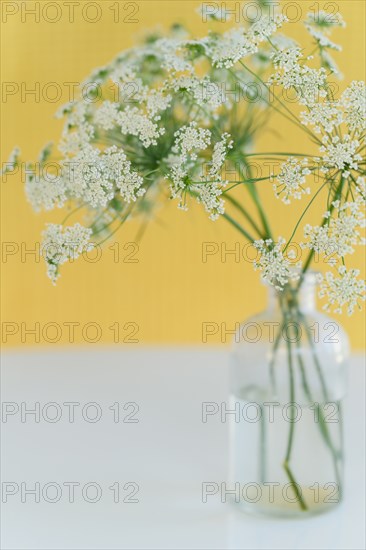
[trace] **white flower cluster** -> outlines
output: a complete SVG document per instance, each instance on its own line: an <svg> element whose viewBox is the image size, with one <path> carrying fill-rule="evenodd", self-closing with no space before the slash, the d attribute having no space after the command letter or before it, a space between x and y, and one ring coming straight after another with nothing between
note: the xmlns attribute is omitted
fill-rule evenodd
<svg viewBox="0 0 366 550"><path fill-rule="evenodd" d="M131 171L131 162L127 158L123 150L119 149L114 145L102 152L98 149L92 147L88 147L75 156L70 164L70 178L69 182L70 190L70 195L81 199L86 203L94 207L107 205L109 201L113 199L117 189L126 202L136 201L136 198L144 194L145 190L142 186L143 182L143 178L133 171Z"/></svg>
<svg viewBox="0 0 366 550"><path fill-rule="evenodd" d="M221 197L223 188L228 184L222 178L221 171L226 159L227 154L234 144L227 133L222 134L220 141L214 144L211 161L205 161L204 157L199 160L198 155L208 149L211 144L212 134L208 129L200 128L194 121L175 132L174 156L170 160L171 166L167 177L171 182L171 198L179 198L179 208L185 210L189 209L186 202L187 193L195 196L198 202L203 204L211 219L216 220L224 211L224 202ZM207 174L203 173L206 165L208 169ZM201 181L195 181L196 177Z"/></svg>
<svg viewBox="0 0 366 550"><path fill-rule="evenodd" d="M319 149L321 154L319 158L314 158L308 170L319 168L321 173L326 174L330 181L340 170L343 178L358 177L359 164L362 160L362 134L366 127L366 83L355 81L341 94L340 100L335 100L329 89L325 68L315 69L307 66L301 48L292 48L273 53L273 61L276 72L271 76L270 81L279 84L286 89L296 90L298 103L307 107L300 114L301 122L307 126L311 126L316 134L322 134ZM282 191L284 202L288 203L292 189L296 198L300 198L301 194L308 193L309 187L303 188L306 167L302 170L301 163L289 159L282 168L278 178L278 183L282 183L282 187L276 184L275 188L277 197ZM324 14L319 19L321 25L328 29L327 20ZM345 133L342 125L347 125L348 129Z"/></svg>
<svg viewBox="0 0 366 550"><path fill-rule="evenodd" d="M263 16L247 29L243 28L234 28L221 35L213 35L204 40L204 43L207 55L212 59L214 66L228 69L232 67L240 60L257 52L259 44L268 38L278 30L287 19L285 16L276 13L273 17Z"/></svg>
<svg viewBox="0 0 366 550"><path fill-rule="evenodd" d="M144 194L143 179L139 174L131 169L131 162L127 158L123 150L119 149L115 146L108 148L103 152L88 144L70 160L63 163L61 174L49 174L45 177L40 177L28 170L26 188L27 197L35 210L40 211L41 209L50 210L56 207L63 207L67 199L80 199L86 204L94 208L104 207L119 193L126 203L133 201Z"/></svg>
<svg viewBox="0 0 366 550"><path fill-rule="evenodd" d="M329 48L337 51L341 51L342 49L340 45L336 44L332 41L325 34L311 26L312 25L308 25L306 26L309 32L318 43L321 48Z"/></svg>
<svg viewBox="0 0 366 550"><path fill-rule="evenodd" d="M152 145L157 145L158 138L164 134L165 130L163 127L159 127L158 124L147 115L143 114L140 109L133 107L128 107L123 111L119 112L117 122L123 135L128 135L137 136L141 141L144 147L148 147Z"/></svg>
<svg viewBox="0 0 366 550"><path fill-rule="evenodd" d="M321 29L326 32L328 32L335 27L345 27L345 22L339 12L335 13L330 13L324 10L315 10L314 12L310 12L307 14L307 18L304 25L310 25Z"/></svg>
<svg viewBox="0 0 366 550"><path fill-rule="evenodd" d="M300 264L291 262L293 254L289 253L286 257L284 250L285 240L280 236L278 240L276 243L272 239L260 240L255 241L254 245L260 253L260 257L253 262L254 268L256 270L260 270L262 274L262 279L266 281L280 291L291 281L295 281L299 279L299 274Z"/></svg>
<svg viewBox="0 0 366 550"><path fill-rule="evenodd" d="M67 201L73 208L85 207L90 216L89 227L49 225L45 233L45 245L57 244L61 253L47 252L48 275L56 282L59 266L80 254L93 234L104 241L114 231L113 224L128 219L130 215L150 213L167 180L171 197L178 199L179 208L186 210L189 197L200 203L213 221L225 214L225 195L231 191L225 173L234 172L241 163L247 164L254 141L266 120L271 105L294 123L319 146L319 157L293 152L281 165L273 186L277 197L287 204L310 194L310 176L318 171L321 187L314 181L315 198L323 188L328 197L324 222L320 226L306 225L303 247L310 254L322 253L331 268L363 242L365 187L363 154L366 125L366 88L364 82L354 81L335 99L328 77L335 66L330 54L340 48L329 37L332 27L343 26L343 21L322 11L308 15L305 25L311 36L313 54L306 57L305 50L292 40L277 34L287 18L275 12L270 17L267 2L260 2L262 16L246 25L223 32L211 32L201 39L191 39L181 25L175 25L167 38L156 31L146 36L142 44L123 52L109 64L94 71L85 83L96 83L100 89L81 94L79 99L64 106L57 114L66 118L58 149L63 153L59 173L50 175L43 169L52 153L48 144L39 156L42 177L37 177L34 165L27 166L26 194L35 210L61 208ZM295 262L282 238L274 241L255 188L256 181L271 178L252 178L240 170L240 180L231 187L241 186L248 188L259 217L253 216L232 199L233 211L244 216L242 232L254 241L259 254L254 266L268 282L280 289L299 277L300 264ZM344 280L353 280L354 271L342 271L337 276L326 274L329 303L353 304L351 297L345 298ZM298 112L283 103L276 90L271 98L267 84L274 84L297 94ZM210 19L227 18L227 12L222 7ZM9 165L14 168L19 159L16 151ZM75 250L68 250L66 244L73 239L76 243ZM361 288L355 284L354 297Z"/></svg>
<svg viewBox="0 0 366 550"><path fill-rule="evenodd" d="M252 43L257 46L262 42L266 40L274 34L276 33L279 28L281 28L284 22L288 22L288 17L282 14L275 13L271 16L264 15L262 16L250 26L247 32L249 38Z"/></svg>
<svg viewBox="0 0 366 550"><path fill-rule="evenodd" d="M89 122L90 110L90 105L82 101L70 103L60 109L56 114L57 117L68 116L63 130L62 137L58 149L66 156L73 155L88 145L94 136L94 126Z"/></svg>
<svg viewBox="0 0 366 550"><path fill-rule="evenodd" d="M360 145L359 140L352 140L350 134L343 135L343 141L339 136L335 136L330 139L326 134L323 138L323 146L320 147L320 151L324 153L323 158L324 165L321 169L326 174L332 167L343 171L343 177L346 178L350 175L350 170L358 170L358 162L362 160L362 156L357 151Z"/></svg>
<svg viewBox="0 0 366 550"><path fill-rule="evenodd" d="M297 199L301 199L302 195L306 195L310 194L310 187L304 187L306 180L306 176L310 174L311 172L308 167L308 160L305 158L300 160L290 157L286 162L282 164L280 172L277 176L277 184L274 184L274 188L276 197L280 198L282 194L282 201L286 204L290 204L290 197Z"/></svg>
<svg viewBox="0 0 366 550"><path fill-rule="evenodd" d="M210 130L198 127L197 123L194 121L188 125L181 127L175 134L174 150L180 154L180 158L185 161L189 158L192 160L197 160L197 151L206 149L211 144L211 134Z"/></svg>
<svg viewBox="0 0 366 550"><path fill-rule="evenodd" d="M343 107L345 112L344 119L351 131L357 131L362 132L366 131L366 86L364 81L353 81L347 89L342 94L340 102Z"/></svg>
<svg viewBox="0 0 366 550"><path fill-rule="evenodd" d="M250 41L243 28L235 28L228 31L221 36L217 35L209 36L206 41L205 46L207 54L212 60L215 67L228 69L234 66L238 61L247 56L256 52L256 46Z"/></svg>
<svg viewBox="0 0 366 550"><path fill-rule="evenodd" d="M164 38L159 40L158 40L155 46L158 48L162 67L167 71L173 74L178 73L193 72L193 68L191 62L186 58L185 41Z"/></svg>
<svg viewBox="0 0 366 550"><path fill-rule="evenodd" d="M335 14L328 13L323 10L318 10L308 13L305 23L305 26L307 30L314 39L319 49L319 54L324 67L334 73L339 74L338 68L334 62L328 50L341 51L342 47L333 42L329 37L331 31L336 27L345 27L345 22L339 13Z"/></svg>
<svg viewBox="0 0 366 550"><path fill-rule="evenodd" d="M35 211L38 212L42 210L53 210L55 207L62 208L67 200L67 193L65 181L61 174L47 174L47 177L41 177L29 169L28 168L25 189L27 198Z"/></svg>
<svg viewBox="0 0 366 550"><path fill-rule="evenodd" d="M224 133L222 136L220 141L215 144L213 151L212 159L210 163L209 177L215 180L221 180L221 171L226 159L227 154L229 149L232 149L233 145L233 140L230 140L230 136L228 133Z"/></svg>
<svg viewBox="0 0 366 550"><path fill-rule="evenodd" d="M307 243L302 243L302 248L307 248L316 252L324 254L326 262L333 265L346 255L354 253L354 247L358 245L365 245L366 241L361 232L366 226L366 222L364 212L364 200L360 199L354 202L348 202L341 204L340 201L334 201L332 205L337 215L331 217L331 213L327 212L325 215L326 222L320 226L312 226L308 223L304 228L304 234L308 241Z"/></svg>
<svg viewBox="0 0 366 550"><path fill-rule="evenodd" d="M331 272L327 272L325 276L319 275L318 279L320 283L320 297L328 299L323 308L328 312L332 306L336 305L335 313L342 313L342 309L346 306L348 315L352 315L356 306L360 307L359 302L366 300L366 286L364 280L358 279L360 272L358 269L353 269L347 270L345 266L338 267L338 277Z"/></svg>
<svg viewBox="0 0 366 550"><path fill-rule="evenodd" d="M105 130L112 130L116 126L118 118L119 110L119 103L113 102L106 100L98 107L96 111L94 116L94 120L95 124Z"/></svg>
<svg viewBox="0 0 366 550"><path fill-rule="evenodd" d="M194 188L197 192L197 202L203 204L206 212L210 214L209 218L213 221L217 220L219 216L224 214L225 210L225 201L221 198L222 190L226 184L225 182L212 182L208 181L203 183L199 187L195 186Z"/></svg>
<svg viewBox="0 0 366 550"><path fill-rule="evenodd" d="M171 183L170 187L172 198L178 198L179 202L178 207L183 210L187 210L186 198L186 194L191 183L189 175L195 167L195 162L198 157L198 153L208 148L211 142L211 133L208 129L200 128L194 120L188 125L184 126L174 133L175 140L171 155L168 160L171 167L166 177Z"/></svg>
<svg viewBox="0 0 366 550"><path fill-rule="evenodd" d="M301 112L300 114L302 122L305 126L309 125L313 126L315 133L319 134L325 131L328 133L332 132L334 128L343 123L343 113L338 104L330 101L324 100L324 102L317 102L312 105L310 109Z"/></svg>
<svg viewBox="0 0 366 550"><path fill-rule="evenodd" d="M207 75L202 78L193 75L191 76L180 76L172 79L168 86L175 92L182 93L186 92L192 96L195 103L200 106L208 107L213 114L222 105L227 102L223 85L212 81Z"/></svg>
<svg viewBox="0 0 366 550"><path fill-rule="evenodd" d="M202 184L195 186L198 194L197 200L204 205L206 212L210 213L210 218L214 221L218 219L219 215L225 214L225 205L224 201L221 197L222 193L228 182L222 178L222 169L226 160L228 152L233 146L233 142L228 133L224 133L221 138L221 140L214 145L212 157L211 161L209 163L209 168L208 177L202 176Z"/></svg>
<svg viewBox="0 0 366 550"><path fill-rule="evenodd" d="M357 194L358 200L359 201L363 201L364 205L366 201L366 178L364 177L359 176L356 181L355 190Z"/></svg>
<svg viewBox="0 0 366 550"><path fill-rule="evenodd" d="M83 253L93 248L93 244L89 242L92 234L91 229L83 227L78 222L72 226L63 227L57 224L48 224L46 229L43 233L42 253L47 263L47 274L54 285L59 277L59 266L71 260L72 261L76 259Z"/></svg>
<svg viewBox="0 0 366 550"><path fill-rule="evenodd" d="M286 90L295 89L298 95L298 100L300 104L310 108L320 100L318 99L327 96L326 88L327 78L326 70L322 67L318 69L310 67L304 63L300 63L302 56L302 52L300 48L291 48L289 49L272 53L273 62L276 72L272 74L269 80L269 84L275 84L282 87Z"/></svg>

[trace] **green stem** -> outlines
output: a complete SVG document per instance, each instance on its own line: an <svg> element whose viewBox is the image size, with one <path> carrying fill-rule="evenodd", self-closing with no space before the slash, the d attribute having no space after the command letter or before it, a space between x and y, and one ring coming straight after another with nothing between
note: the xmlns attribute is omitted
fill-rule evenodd
<svg viewBox="0 0 366 550"><path fill-rule="evenodd" d="M325 186L328 182L329 181L325 181L322 185L314 195L311 200L306 207L295 226L295 227L284 249L284 253L290 244L300 224L306 213L317 196Z"/></svg>
<svg viewBox="0 0 366 550"><path fill-rule="evenodd" d="M258 156L266 156L266 157L270 155L279 156L286 156L286 157L290 156L294 157L315 158L319 158L316 155L304 154L289 152L260 152L256 153L252 153L246 154L247 157Z"/></svg>
<svg viewBox="0 0 366 550"><path fill-rule="evenodd" d="M272 234L271 235L271 230L265 213L257 190L254 183L250 181L254 178L249 177L249 182L247 187L252 198L256 206L262 223L266 238L271 238ZM246 159L246 155L243 153L239 156L241 156L248 170L249 176L251 176L251 169ZM243 178L244 176L241 167L239 167L239 172Z"/></svg>
<svg viewBox="0 0 366 550"><path fill-rule="evenodd" d="M224 190L223 193L224 194L228 193L233 189L239 185L253 183L255 183L259 181L267 181L271 179L273 177L272 176L268 177L256 178L252 178L245 180L241 181L229 182L235 184Z"/></svg>
<svg viewBox="0 0 366 550"><path fill-rule="evenodd" d="M267 477L266 472L266 458L267 454L266 449L266 424L265 411L263 406L260 406L261 411L260 426L260 454L259 452L260 458L260 477L262 484L265 483Z"/></svg>
<svg viewBox="0 0 366 550"><path fill-rule="evenodd" d="M302 270L302 274L299 283L298 288L299 288L302 282L304 275L308 269L310 265L315 252L315 251L316 250L312 249L309 254L307 259ZM335 192L334 199L335 200L339 199L340 195L341 197L344 181L345 181L342 175L341 174L340 182ZM320 227L324 227L328 222L328 218L324 219ZM330 215L334 211L334 207L332 203L329 208Z"/></svg>
<svg viewBox="0 0 366 550"><path fill-rule="evenodd" d="M274 368L276 358L278 349L281 339L282 331L284 327L284 326L283 322L280 326L279 330L274 343L272 356L271 357L269 365L270 378L272 387L272 392L275 397L277 394L277 386Z"/></svg>
<svg viewBox="0 0 366 550"><path fill-rule="evenodd" d="M316 135L303 125L294 113L272 92L272 94L275 99L281 106L293 118L286 117L290 120L305 132L310 135L312 139L320 145L323 143L316 136ZM248 67L241 61L239 61L240 65L250 73L255 78L270 92L268 85L253 71ZM276 108L269 101L265 100L267 104L271 107ZM282 111L278 110L283 116L286 116Z"/></svg>
<svg viewBox="0 0 366 550"><path fill-rule="evenodd" d="M254 242L255 239L235 220L228 214L224 212L223 217L237 229L240 233L246 237L249 242Z"/></svg>
<svg viewBox="0 0 366 550"><path fill-rule="evenodd" d="M231 196L230 195L226 195L226 199L240 212L243 214L243 215L251 225L261 239L263 236L261 230L251 216L239 202Z"/></svg>
<svg viewBox="0 0 366 550"><path fill-rule="evenodd" d="M336 478L340 495L342 491L342 483L341 476L339 471L338 462L341 457L341 455L334 447L321 406L316 402L316 408L319 420L319 429L324 440L331 453ZM304 393L309 402L315 404L312 394L307 381L306 372L301 353L299 340L297 338L297 357L300 370ZM317 371L321 381L322 389L325 402L329 401L325 383L321 368L316 356L316 352L313 352L313 359L316 360ZM302 319L302 323L308 334L308 328L304 317L299 311L299 319Z"/></svg>
<svg viewBox="0 0 366 550"><path fill-rule="evenodd" d="M135 203L133 203L128 209L124 216L123 215L120 219L120 223L118 225L108 236L98 243L96 244L100 246L101 245L108 240L117 232L127 219L130 215L135 205Z"/></svg>
<svg viewBox="0 0 366 550"><path fill-rule="evenodd" d="M296 481L290 466L293 443L294 431L294 414L295 392L295 384L292 357L291 343L289 338L286 338L287 342L289 376L290 392L290 404L294 406L290 407L291 412L290 425L286 454L283 465L285 471L289 479L295 494L298 500L300 508L304 511L309 510L301 494L301 489Z"/></svg>
<svg viewBox="0 0 366 550"><path fill-rule="evenodd" d="M61 225L64 225L67 220L76 212L85 206L84 204L81 205L75 208L65 216L65 217L61 223Z"/></svg>

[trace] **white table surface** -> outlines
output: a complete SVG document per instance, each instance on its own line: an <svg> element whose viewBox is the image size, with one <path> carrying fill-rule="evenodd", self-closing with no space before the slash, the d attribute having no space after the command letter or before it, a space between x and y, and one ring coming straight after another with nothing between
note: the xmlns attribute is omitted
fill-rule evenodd
<svg viewBox="0 0 366 550"><path fill-rule="evenodd" d="M276 549L345 549L356 550L365 548L364 521L365 506L364 479L365 438L364 434L365 400L364 366L362 356L354 356L351 363L345 425L347 459L346 466L346 493L344 503L330 513L303 520L263 519L242 514L216 497L202 503L202 481L222 482L227 478L228 444L228 425L213 417L207 424L201 421L202 401L226 402L228 398L228 351L221 348L138 348L92 348L82 349L7 352L2 355L2 402L32 405L40 402L40 408L51 401L60 405L61 417L58 422L49 422L57 409L45 408L38 424L29 414L22 423L19 411L2 421L2 487L9 490L8 482L16 483L20 490L2 504L2 549L9 549ZM46 502L56 494L52 490L36 504L33 496L24 494L25 502L21 502L21 482L29 489L38 481L42 490L48 483L57 483L62 491L59 502ZM113 422L113 411L108 408L115 403L137 402L139 406L138 423ZM89 482L97 483L102 492L100 500L92 504L82 498L81 489ZM127 503L122 500L133 488L122 490L127 481L139 484L138 503ZM84 404L98 402L103 417L96 423L84 421L81 410L91 419L97 410ZM120 502L115 503L110 488L116 481L121 485ZM69 409L64 402L78 402L73 423L68 420ZM79 483L72 504L65 481ZM92 499L94 494L90 485L87 498ZM132 408L120 411L124 417Z"/></svg>

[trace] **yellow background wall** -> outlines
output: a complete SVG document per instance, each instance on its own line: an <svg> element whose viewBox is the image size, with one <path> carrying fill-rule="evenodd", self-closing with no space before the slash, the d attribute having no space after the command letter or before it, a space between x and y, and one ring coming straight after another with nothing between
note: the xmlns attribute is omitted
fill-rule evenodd
<svg viewBox="0 0 366 550"><path fill-rule="evenodd" d="M205 242L217 243L218 248L233 248L241 239L225 221L211 222L199 208L192 207L189 214L176 210L176 204L169 202L158 212L158 221L151 223L140 245L137 263L123 263L123 259L130 250L123 250L124 244L134 240L139 225L135 222L126 225L118 235L121 257L119 262L115 261L116 245L103 251L102 261L93 264L80 259L73 265L65 265L58 286L54 288L45 275L45 267L42 261L37 263L32 255L22 257L21 250L34 248L46 221L62 222L64 211L35 215L26 201L20 176L16 175L1 184L2 200L2 240L8 248L19 247L19 252L2 259L2 322L10 323L15 334L8 337L6 345L34 344L35 337L24 332L38 322L41 329L49 323L57 323L61 329L60 343L68 343L69 333L66 323L75 323L75 343L83 343L94 338L93 327L82 333L86 323L98 322L101 330L100 344L114 342L116 322L121 326L120 340L131 334L134 326L125 323L137 323L140 328L136 337L142 343L201 343L202 321L226 323L228 328L261 309L265 303L265 291L250 263L236 262L233 254L222 262L219 253L202 262L202 247ZM38 81L42 91L49 82L57 82L64 91L62 99L54 103L28 96L23 101L19 92L2 101L2 163L6 160L15 143L21 147L23 159L36 159L42 146L49 141L58 139L62 123L52 117L58 106L67 100L67 87L62 83L82 81L94 67L105 65L120 51L132 45L145 29L157 26L167 27L174 21L185 22L197 36L205 34L208 28L194 12L199 2L146 0L135 2L139 9L136 23L113 23L112 1L98 1L102 11L101 21L94 23L86 22L80 15L84 1L79 2L73 23L67 22L67 12L61 1L62 17L56 24L45 21L35 22L31 15L22 23L19 11L2 24L2 81L31 89ZM347 22L347 28L335 32L334 39L344 45L344 51L336 56L346 81L365 78L365 0L343 0L331 4L338 7ZM307 141L290 126L274 117L270 126L282 134L267 132L257 150L287 150L297 142L295 150L310 150ZM271 183L263 199L271 214L276 234L288 237L294 225L299 209L285 206L274 198ZM349 332L354 347L364 347L364 314L358 311L352 318L342 317L341 322ZM298 24L288 26L287 30L300 40L308 40ZM56 332L51 329L39 338L41 344L53 338ZM362 267L365 257L358 251L353 262ZM305 14L313 2L297 2ZM125 3L120 2L122 17L132 9L122 10ZM323 208L313 211L318 221ZM212 343L221 341L219 335L207 341ZM26 2L29 10L34 2ZM50 7L49 18L55 16ZM91 8L88 17L95 16Z"/></svg>

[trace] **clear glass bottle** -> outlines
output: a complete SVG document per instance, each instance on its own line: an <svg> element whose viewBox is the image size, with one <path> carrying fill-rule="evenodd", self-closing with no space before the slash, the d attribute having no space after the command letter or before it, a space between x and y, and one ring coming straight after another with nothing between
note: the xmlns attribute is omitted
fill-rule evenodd
<svg viewBox="0 0 366 550"><path fill-rule="evenodd" d="M243 323L235 335L231 356L231 410L235 410L235 414L230 414L231 448L230 487L235 484L234 500L244 511L281 516L303 516L324 511L337 505L342 497L343 467L342 404L346 389L346 368L349 351L348 338L340 325L316 309L316 274L309 273L304 276L301 286L290 286L281 291L269 286L269 304L267 310Z"/></svg>

